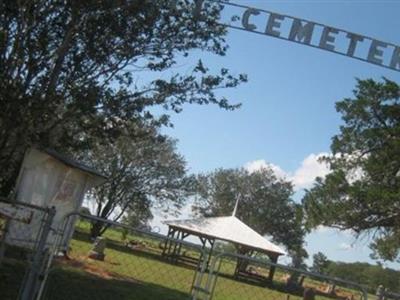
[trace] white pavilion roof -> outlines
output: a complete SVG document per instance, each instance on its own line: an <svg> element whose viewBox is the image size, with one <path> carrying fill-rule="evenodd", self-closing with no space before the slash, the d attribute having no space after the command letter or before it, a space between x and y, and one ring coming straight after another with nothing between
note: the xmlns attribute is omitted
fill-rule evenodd
<svg viewBox="0 0 400 300"><path fill-rule="evenodd" d="M166 221L164 223L173 227L182 229L192 233L230 242L239 244L260 250L276 253L280 255L287 254L280 247L272 243L234 216L227 216L223 217L203 218L194 219Z"/></svg>

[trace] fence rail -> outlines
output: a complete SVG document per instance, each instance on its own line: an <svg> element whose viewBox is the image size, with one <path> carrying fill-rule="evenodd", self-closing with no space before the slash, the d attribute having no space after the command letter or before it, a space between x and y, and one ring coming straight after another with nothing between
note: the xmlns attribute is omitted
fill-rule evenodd
<svg viewBox="0 0 400 300"><path fill-rule="evenodd" d="M47 282L42 294L42 299L167 299L189 299L192 289L196 272L201 269L207 255L206 250L195 244L174 240L183 250L185 258L164 255L162 250L168 240L166 236L131 227L118 223L91 216L79 214L72 214L67 218L59 232L60 236L56 252L65 254L65 246L63 242L68 234L69 224L75 223L75 230L66 255L56 256L47 273ZM106 229L102 237L94 239L92 229L95 228Z"/></svg>
<svg viewBox="0 0 400 300"><path fill-rule="evenodd" d="M49 299L53 300L96 299L158 299L167 300L171 299L214 300L284 300L313 299L368 300L368 295L363 287L355 283L305 271L274 263L263 257L251 257L230 253L216 252L211 254L208 249L192 243L167 237L161 234L132 227L93 216L76 213L67 216L59 228L46 228L57 236L51 248L43 241L46 237L46 230L42 230L42 241L37 243L36 250L25 265L24 270L28 270L18 299ZM10 265L8 256L2 272L11 273L15 268L15 263ZM166 246L180 248L181 251L163 251ZM96 231L107 229L100 237L95 238ZM275 269L275 275L271 281L269 270ZM15 293L3 299L17 299ZM52 222L43 220L46 225ZM242 267L236 268L239 261ZM34 257L38 258L35 263Z"/></svg>
<svg viewBox="0 0 400 300"><path fill-rule="evenodd" d="M358 299L368 300L367 290L359 284L310 272L271 262L265 259L256 258L230 253L220 253L214 257L207 276L211 277L211 281L206 279L206 289L211 290L211 295L208 299L220 300L225 299L260 300L265 299L277 300L284 299L315 299L329 299L354 300ZM238 261L245 262L246 268L240 273L235 272L235 266ZM273 280L269 280L269 270L274 267L275 273Z"/></svg>

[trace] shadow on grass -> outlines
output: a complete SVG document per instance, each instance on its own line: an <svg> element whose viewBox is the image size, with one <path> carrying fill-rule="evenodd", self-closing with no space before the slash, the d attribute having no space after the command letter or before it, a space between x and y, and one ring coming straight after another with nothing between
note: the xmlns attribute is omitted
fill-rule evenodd
<svg viewBox="0 0 400 300"><path fill-rule="evenodd" d="M300 286L292 286L290 287L284 282L273 280L272 281L265 277L257 276L250 274L247 275L243 274L238 275L234 275L234 273L230 273L225 271L218 272L218 276L241 284L245 284L258 287L265 288L269 290L278 292L284 295L291 295L297 297L302 297L304 292L304 287Z"/></svg>
<svg viewBox="0 0 400 300"><path fill-rule="evenodd" d="M116 279L108 279L97 276L78 270L71 268L57 268L51 272L48 279L47 288L43 299L50 300L76 300L80 299L119 300L129 299L146 300L160 299L161 300L188 300L190 295L185 293L158 285L129 279L124 280Z"/></svg>
<svg viewBox="0 0 400 300"><path fill-rule="evenodd" d="M19 291L21 287L24 277L26 270L26 263L13 259L5 258L0 267L0 299L5 300L13 300L17 299Z"/></svg>
<svg viewBox="0 0 400 300"><path fill-rule="evenodd" d="M135 249L129 248L122 243L122 242L110 239L107 239L107 244L106 249L111 249L120 252L143 258L154 260L191 270L195 270L198 266L195 264L189 264L179 260L173 260L168 256L162 256L161 251L157 253L154 249L150 249L146 247L139 249ZM90 235L87 233L79 230L75 230L73 238L80 241L86 242L91 244L93 243L90 239Z"/></svg>

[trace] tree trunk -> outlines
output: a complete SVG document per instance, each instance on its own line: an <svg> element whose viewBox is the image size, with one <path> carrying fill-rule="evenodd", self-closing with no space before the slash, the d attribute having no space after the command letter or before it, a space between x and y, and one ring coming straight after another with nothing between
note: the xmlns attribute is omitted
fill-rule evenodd
<svg viewBox="0 0 400 300"><path fill-rule="evenodd" d="M98 237L99 236L101 236L103 227L103 222L99 221L94 221L91 226L90 233L91 238L94 239Z"/></svg>

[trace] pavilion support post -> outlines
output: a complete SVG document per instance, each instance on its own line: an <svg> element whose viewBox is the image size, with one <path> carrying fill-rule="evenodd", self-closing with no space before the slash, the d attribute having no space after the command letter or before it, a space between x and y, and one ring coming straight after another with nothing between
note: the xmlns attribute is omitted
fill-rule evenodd
<svg viewBox="0 0 400 300"><path fill-rule="evenodd" d="M169 238L169 242L168 246L167 255L171 255L172 254L171 252L173 244L173 241L170 239L173 239L175 235L176 230L173 228L172 228Z"/></svg>
<svg viewBox="0 0 400 300"><path fill-rule="evenodd" d="M207 269L208 269L210 262L213 250L214 249L215 239L210 239L208 240L211 246L210 248L210 252L208 256L207 265Z"/></svg>
<svg viewBox="0 0 400 300"><path fill-rule="evenodd" d="M237 256L235 269L234 274L235 279L239 274L240 268L240 267L242 259L238 257ZM238 254L242 254L240 252L240 247L238 245L234 245L236 246L236 250Z"/></svg>
<svg viewBox="0 0 400 300"><path fill-rule="evenodd" d="M274 275L276 267L274 266L270 266L269 274L268 279L269 282L272 282L273 280ZM278 256L276 255L269 255L270 258L272 263L277 263L278 259Z"/></svg>
<svg viewBox="0 0 400 300"><path fill-rule="evenodd" d="M184 238L184 232L181 231L180 234L180 236L178 237L181 242L179 242L177 249L177 254L180 258L182 250L182 245L181 241L182 242Z"/></svg>
<svg viewBox="0 0 400 300"><path fill-rule="evenodd" d="M207 239L203 237L199 236L199 238L202 244L202 249L203 251L201 252L199 260L199 261L201 265L202 259L203 261L204 257L203 253L206 246Z"/></svg>
<svg viewBox="0 0 400 300"><path fill-rule="evenodd" d="M173 243L174 245L172 254L173 258L173 261L176 262L178 261L179 252L180 248L179 250L181 244L179 242L175 241ZM177 235L176 239L179 240L181 236L182 232L179 230L177 230Z"/></svg>
<svg viewBox="0 0 400 300"><path fill-rule="evenodd" d="M202 237L199 237L201 241L202 245L202 249L204 249L206 245L206 239Z"/></svg>
<svg viewBox="0 0 400 300"><path fill-rule="evenodd" d="M182 241L188 236L188 234L182 231L180 233L180 239L178 234L178 238ZM177 255L180 256L181 256L182 248L182 243L179 243L178 248Z"/></svg>
<svg viewBox="0 0 400 300"><path fill-rule="evenodd" d="M248 264L248 261L245 260L239 257L238 256L235 272L235 276L239 275L239 273L244 272ZM237 251L239 255L246 256L250 251L252 251L247 248L243 247L237 247Z"/></svg>
<svg viewBox="0 0 400 300"><path fill-rule="evenodd" d="M239 271L240 258L237 258L236 267L235 266L234 276L236 279L237 275L238 277Z"/></svg>
<svg viewBox="0 0 400 300"><path fill-rule="evenodd" d="M173 232L173 228L169 227L168 230L167 239L165 241L163 250L162 255L162 256L166 256L164 255L169 254L167 250L169 246L170 242L170 239Z"/></svg>
<svg viewBox="0 0 400 300"><path fill-rule="evenodd" d="M241 271L246 272L246 270L249 264L249 260L244 259L243 261L242 259L241 267ZM246 251L242 254L248 257L252 257L254 253L254 250L244 250Z"/></svg>

